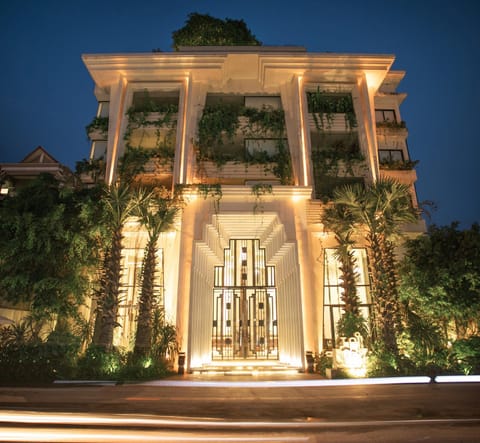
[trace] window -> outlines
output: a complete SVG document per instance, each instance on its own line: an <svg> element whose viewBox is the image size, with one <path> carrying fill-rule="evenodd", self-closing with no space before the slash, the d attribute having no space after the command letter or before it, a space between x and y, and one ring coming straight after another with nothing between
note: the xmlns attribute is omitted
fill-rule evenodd
<svg viewBox="0 0 480 443"><path fill-rule="evenodd" d="M245 139L245 145L247 154L247 158L250 157L255 158L262 155L266 155L270 158L274 157L278 152L278 145L281 141L281 139L253 139ZM285 144L288 141L284 140Z"/></svg>
<svg viewBox="0 0 480 443"><path fill-rule="evenodd" d="M245 107L260 109L264 107L268 107L274 109L282 109L281 97L277 96L245 96Z"/></svg>
<svg viewBox="0 0 480 443"><path fill-rule="evenodd" d="M165 112L165 109L169 107L178 107L179 99L179 90L145 90L141 91L136 91L133 93L132 108L140 112Z"/></svg>
<svg viewBox="0 0 480 443"><path fill-rule="evenodd" d="M392 149L379 149L379 159L380 163L384 163L403 162L404 160L403 152L402 150Z"/></svg>
<svg viewBox="0 0 480 443"><path fill-rule="evenodd" d="M91 150L90 159L105 159L106 157L107 145L107 141L106 141L100 140L102 141L95 141L92 143Z"/></svg>
<svg viewBox="0 0 480 443"><path fill-rule="evenodd" d="M324 348L329 350L333 348L338 338L336 335L336 326L343 313L343 304L341 298L341 289L340 285L341 273L340 269L341 265L336 256L336 249L329 248L324 251L324 311L323 326ZM368 274L367 255L365 249L361 248L352 250L355 259L356 287L360 305L360 312L365 319L368 319L371 305L370 298L370 287Z"/></svg>
<svg viewBox="0 0 480 443"><path fill-rule="evenodd" d="M377 109L376 108L375 113L376 122L396 122L396 115L394 110L392 109Z"/></svg>
<svg viewBox="0 0 480 443"><path fill-rule="evenodd" d="M99 102L98 105L97 117L103 117L101 118L109 117L109 102Z"/></svg>

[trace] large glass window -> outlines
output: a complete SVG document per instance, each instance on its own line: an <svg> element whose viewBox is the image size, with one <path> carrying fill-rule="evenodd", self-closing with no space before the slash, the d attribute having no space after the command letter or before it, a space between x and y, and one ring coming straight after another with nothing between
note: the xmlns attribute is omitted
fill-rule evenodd
<svg viewBox="0 0 480 443"><path fill-rule="evenodd" d="M336 256L336 249L330 248L324 250L324 319L323 323L324 349L332 349L338 338L336 335L336 326L342 315L344 305L341 299L341 295L342 288L340 287L341 273L341 265ZM365 319L369 319L370 307L371 303L370 298L370 285L369 281L366 250L362 248L358 248L352 250L355 260L356 285L360 306L360 311Z"/></svg>
<svg viewBox="0 0 480 443"><path fill-rule="evenodd" d="M121 286L121 295L117 320L120 326L115 331L114 342L115 346L128 347L131 345L136 329L136 322L138 314L139 300L141 285L141 270L144 253L144 249L140 248L124 248L122 251L122 272L120 284ZM163 249L157 249L157 268L155 274L154 287L155 305L160 309L164 309L164 287L163 264Z"/></svg>

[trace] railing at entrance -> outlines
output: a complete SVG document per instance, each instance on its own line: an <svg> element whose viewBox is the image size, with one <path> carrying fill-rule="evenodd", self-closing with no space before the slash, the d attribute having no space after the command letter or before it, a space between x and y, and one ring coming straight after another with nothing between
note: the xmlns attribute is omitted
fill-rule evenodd
<svg viewBox="0 0 480 443"><path fill-rule="evenodd" d="M212 360L263 359L261 360L278 359L278 339L277 306L275 282L275 267L267 265L265 257L265 249L260 247L259 239L230 239L229 248L224 249L224 265L215 267L215 284L213 295L212 356Z"/></svg>
<svg viewBox="0 0 480 443"><path fill-rule="evenodd" d="M278 327L276 313L276 290L272 288L253 288L237 287L239 288L218 289L214 290L214 315L212 335L212 360L261 359L265 360L278 359Z"/></svg>

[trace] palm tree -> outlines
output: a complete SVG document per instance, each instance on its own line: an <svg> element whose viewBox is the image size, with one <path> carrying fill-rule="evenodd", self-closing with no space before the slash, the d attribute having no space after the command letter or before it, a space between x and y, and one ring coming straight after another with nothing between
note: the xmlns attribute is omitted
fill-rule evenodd
<svg viewBox="0 0 480 443"><path fill-rule="evenodd" d="M394 355L398 355L396 336L401 329L399 310L395 254L396 239L399 234L403 224L417 221L418 213L413 209L408 186L391 179L382 179L365 187L358 184L336 189L334 193L334 204L342 206L348 213L358 229L363 229L368 248L369 262L373 296L374 316L374 330L377 339L381 340L385 350Z"/></svg>
<svg viewBox="0 0 480 443"><path fill-rule="evenodd" d="M141 290L139 302L139 311L135 338L134 353L140 355L146 355L150 351L152 338L152 327L153 311L155 300L154 280L157 265L156 252L156 247L160 234L172 228L174 220L179 208L175 200L152 194L151 198L137 208L138 215L148 234L148 239L143 260L142 267Z"/></svg>
<svg viewBox="0 0 480 443"><path fill-rule="evenodd" d="M355 266L355 259L352 253L352 249L354 244L352 240L353 226L353 221L350 213L341 205L328 206L322 217L322 221L326 229L334 233L338 243L337 254L337 259L341 262L340 270L342 274L341 280L342 296L342 300L345 304L345 311L358 314L358 298L356 289L354 268Z"/></svg>
<svg viewBox="0 0 480 443"><path fill-rule="evenodd" d="M110 242L105 251L104 260L97 303L97 312L93 340L95 344L109 351L113 344L113 337L114 329L117 325L117 316L120 292L121 264L123 229L128 218L134 216L137 209L149 195L142 189L132 189L129 185L113 184L106 188L102 200L104 207L104 223L107 230Z"/></svg>
<svg viewBox="0 0 480 443"><path fill-rule="evenodd" d="M334 233L338 244L336 256L340 263L341 281L340 280L341 294L341 300L343 304L343 315L337 325L337 331L340 335L350 337L357 331L366 336L365 320L360 313L359 306L360 303L357 291L356 282L357 276L355 272L355 268L356 260L353 253L354 242L352 238L353 232L353 221L351 213L341 205L328 206L322 217L322 221L326 229Z"/></svg>

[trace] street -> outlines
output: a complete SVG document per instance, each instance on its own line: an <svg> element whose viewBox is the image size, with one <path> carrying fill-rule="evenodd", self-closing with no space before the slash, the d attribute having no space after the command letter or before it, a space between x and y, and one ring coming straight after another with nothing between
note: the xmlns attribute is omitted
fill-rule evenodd
<svg viewBox="0 0 480 443"><path fill-rule="evenodd" d="M0 388L0 433L2 441L270 441L333 441L337 442L364 441L393 442L398 441L475 442L480 440L480 383L443 383L409 382L398 384L319 385L318 381L307 376L289 380L266 381L228 380L228 377L204 381L189 376L141 384L77 386L65 385L37 388Z"/></svg>

